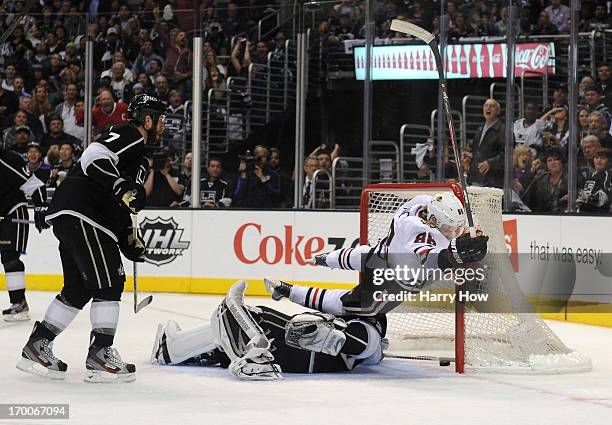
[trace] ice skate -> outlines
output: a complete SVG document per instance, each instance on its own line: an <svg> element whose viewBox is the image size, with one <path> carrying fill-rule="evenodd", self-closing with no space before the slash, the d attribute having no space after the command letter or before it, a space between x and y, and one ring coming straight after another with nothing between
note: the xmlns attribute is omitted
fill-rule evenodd
<svg viewBox="0 0 612 425"><path fill-rule="evenodd" d="M26 321L30 320L29 309L28 305L25 299L19 303L11 304L10 308L3 310L2 315L4 321L9 322Z"/></svg>
<svg viewBox="0 0 612 425"><path fill-rule="evenodd" d="M109 347L90 346L86 363L86 372L84 382L97 383L130 382L135 381L135 365L124 362L115 348Z"/></svg>

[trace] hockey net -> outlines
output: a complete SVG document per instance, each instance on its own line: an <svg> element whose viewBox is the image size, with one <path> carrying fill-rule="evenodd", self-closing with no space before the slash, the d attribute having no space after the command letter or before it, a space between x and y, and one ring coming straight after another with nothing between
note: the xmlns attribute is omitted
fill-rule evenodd
<svg viewBox="0 0 612 425"><path fill-rule="evenodd" d="M441 305L428 303L406 302L388 314L388 333L391 351L436 355L454 354L457 372L472 371L529 374L570 373L591 370L591 360L579 353L568 348L536 313L525 313L519 305L524 302L518 282L509 259L502 223L502 206L503 190L489 188L468 188L474 221L489 237L487 257L481 263L488 271L487 278L481 283L487 286L486 291L496 300L493 309L485 309L466 303L445 303ZM361 243L374 244L387 235L394 213L401 205L417 195L452 191L463 199L459 185L441 184L380 184L365 187L361 200ZM427 290L452 293L457 289L453 282L434 282Z"/></svg>

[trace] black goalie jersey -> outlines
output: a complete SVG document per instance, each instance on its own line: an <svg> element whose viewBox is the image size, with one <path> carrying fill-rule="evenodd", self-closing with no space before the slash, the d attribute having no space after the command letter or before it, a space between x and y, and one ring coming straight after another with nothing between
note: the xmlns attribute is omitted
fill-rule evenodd
<svg viewBox="0 0 612 425"><path fill-rule="evenodd" d="M143 136L133 125L121 125L112 127L84 151L78 164L73 168L57 190L51 202L46 220L52 224L53 219L61 215L71 215L79 218L104 232L116 241L119 233L131 224L130 212L113 195L113 187L124 178L142 185L145 180L148 167Z"/></svg>

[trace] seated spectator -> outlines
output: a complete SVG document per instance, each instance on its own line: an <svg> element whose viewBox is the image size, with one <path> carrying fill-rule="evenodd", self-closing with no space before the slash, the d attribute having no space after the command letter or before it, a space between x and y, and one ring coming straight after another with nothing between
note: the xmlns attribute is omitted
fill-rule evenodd
<svg viewBox="0 0 612 425"><path fill-rule="evenodd" d="M32 173L45 184L48 182L50 175L51 171L49 165L43 162L43 155L39 144L35 142L31 142L27 144L26 159L27 165L28 170Z"/></svg>
<svg viewBox="0 0 612 425"><path fill-rule="evenodd" d="M1 84L3 80L0 75L0 122L2 122L10 115L15 113L19 108L19 101L18 97L14 92L3 89Z"/></svg>
<svg viewBox="0 0 612 425"><path fill-rule="evenodd" d="M182 172L179 177L179 183L186 187L186 192L189 185L190 187L192 172L193 156L192 152L187 152L184 157L183 162Z"/></svg>
<svg viewBox="0 0 612 425"><path fill-rule="evenodd" d="M225 22L223 26L224 31L230 38L234 36L248 31L248 25L245 19L241 15L237 5L235 1L230 1L227 5L227 17Z"/></svg>
<svg viewBox="0 0 612 425"><path fill-rule="evenodd" d="M602 147L608 148L612 148L612 137L609 133L609 126L604 114L598 111L589 113L589 134L593 135L597 137Z"/></svg>
<svg viewBox="0 0 612 425"><path fill-rule="evenodd" d="M561 0L550 0L550 5L545 8L545 10L549 16L551 23L555 25L560 33L569 33L569 23L571 14L570 9L568 6L561 4Z"/></svg>
<svg viewBox="0 0 612 425"><path fill-rule="evenodd" d="M23 96L30 96L31 98L31 94L26 91L25 88L25 81L23 77L18 75L19 76L16 76L13 83L14 87L14 91L16 95L20 98Z"/></svg>
<svg viewBox="0 0 612 425"><path fill-rule="evenodd" d="M184 114L184 104L181 91L176 89L172 89L174 90L170 90L168 100L169 105L168 106L168 113L173 114Z"/></svg>
<svg viewBox="0 0 612 425"><path fill-rule="evenodd" d="M609 109L612 102L612 79L611 70L609 65L604 63L605 64L600 64L597 70L599 86L602 96L602 101Z"/></svg>
<svg viewBox="0 0 612 425"><path fill-rule="evenodd" d="M255 158L253 162L249 161L241 160L238 170L239 174L232 197L234 206L252 208L271 208L278 203L281 195L280 180L278 175L270 173L268 163L270 152L267 147L260 145L254 149L253 154Z"/></svg>
<svg viewBox="0 0 612 425"><path fill-rule="evenodd" d="M43 126L41 122L38 117L34 116L31 111L32 107L32 96L23 95L19 100L19 110L15 113L10 115L4 120L3 124L5 127L9 127L13 125L16 114L26 113L27 115L25 125L29 126L32 132L33 136L32 140L39 141L44 133Z"/></svg>
<svg viewBox="0 0 612 425"><path fill-rule="evenodd" d="M605 2L597 2L595 9L595 16L589 20L582 26L581 30L587 32L596 31L600 31L612 28L612 22L608 15L607 6Z"/></svg>
<svg viewBox="0 0 612 425"><path fill-rule="evenodd" d="M552 104L550 107L550 109L558 108L559 107L568 105L568 93L567 86L564 82L554 89L552 99Z"/></svg>
<svg viewBox="0 0 612 425"><path fill-rule="evenodd" d="M593 135L588 135L581 140L580 145L580 149L577 160L578 178L578 186L582 187L586 179L587 179L595 172L593 160L595 154L601 147L599 139Z"/></svg>
<svg viewBox="0 0 612 425"><path fill-rule="evenodd" d="M28 126L24 125L14 127L14 142L9 145L5 142L5 147L12 150L20 155L27 161L27 156L29 145L33 140L31 132Z"/></svg>
<svg viewBox="0 0 612 425"><path fill-rule="evenodd" d="M282 169L280 164L281 158L280 150L276 148L270 148L271 153L269 163L269 169L272 174L278 174L279 176L281 187L281 196L277 207L282 208L290 208L293 203L292 201L293 197L291 176Z"/></svg>
<svg viewBox="0 0 612 425"><path fill-rule="evenodd" d="M116 78L119 79L119 77L125 81L130 82L134 80L135 74L126 66L127 62L126 55L120 50L116 50L112 55L112 63L111 67L103 71L100 76L101 78L108 77L113 77L113 74L116 74ZM121 74L117 71L117 67L113 72L113 66L117 63L122 63L123 65Z"/></svg>
<svg viewBox="0 0 612 425"><path fill-rule="evenodd" d="M494 25L497 32L497 34L506 34L508 29L508 10L506 6L505 6L500 9L500 17Z"/></svg>
<svg viewBox="0 0 612 425"><path fill-rule="evenodd" d="M205 81L208 77L208 75L212 69L217 69L221 75L226 79L228 75L228 71L226 67L218 62L217 57L213 49L208 49L205 54L205 66L203 70L203 78Z"/></svg>
<svg viewBox="0 0 612 425"><path fill-rule="evenodd" d="M537 24L533 27L531 31L531 35L555 35L559 34L558 28L551 22L549 14L545 11L542 11L539 16Z"/></svg>
<svg viewBox="0 0 612 425"><path fill-rule="evenodd" d="M131 78L126 77L126 70L125 66L123 62L117 62L112 65L111 72L111 78L110 85L112 89L116 99L120 101L124 101L125 97L125 91L128 86L132 81Z"/></svg>
<svg viewBox="0 0 612 425"><path fill-rule="evenodd" d="M183 185L179 183L179 172L172 167L172 153L166 150L163 156L158 159L150 160L150 166L149 173L144 185L147 195L147 207L171 208L178 207L185 189Z"/></svg>
<svg viewBox="0 0 612 425"><path fill-rule="evenodd" d="M473 35L473 31L466 22L465 15L461 13L455 13L454 17L452 18L452 22L451 27L449 33L449 39L458 39L464 37L468 37Z"/></svg>
<svg viewBox="0 0 612 425"><path fill-rule="evenodd" d="M350 40L354 39L357 32L354 26L351 22L349 14L341 14L339 21L337 26L332 26L331 30L337 38L341 41L346 40Z"/></svg>
<svg viewBox="0 0 612 425"><path fill-rule="evenodd" d="M148 65L151 60L156 60L163 65L163 58L154 51L154 43L150 39L143 42L140 52L136 58L132 67L132 71L133 75L137 75L142 73L146 73L148 69Z"/></svg>
<svg viewBox="0 0 612 425"><path fill-rule="evenodd" d="M580 80L578 94L580 99L579 100L580 103L583 104L585 103L585 89L588 87L595 85L595 81L593 77L591 75L587 75L583 77L582 76L581 82Z"/></svg>
<svg viewBox="0 0 612 425"><path fill-rule="evenodd" d="M585 108L580 108L579 111L578 115L579 129L579 139L582 140L587 134L588 136L589 128L589 115L590 115L587 109Z"/></svg>
<svg viewBox="0 0 612 425"><path fill-rule="evenodd" d="M218 158L211 158L208 160L207 171L207 176L201 179L200 184L200 196L201 208L209 208L230 207L232 200L230 197L229 183L225 180L221 178L222 170L222 161Z"/></svg>
<svg viewBox="0 0 612 425"><path fill-rule="evenodd" d="M556 148L552 148L547 150L545 154L546 168L546 172L540 174L535 177L529 187L525 189L522 198L533 212L560 212L564 211L567 205L568 197L567 190L568 186L567 177L564 165L564 158L560 149Z"/></svg>
<svg viewBox="0 0 612 425"><path fill-rule="evenodd" d="M312 195L313 187L313 177L314 173L318 168L318 159L314 156L308 156L304 161L304 165L303 167L305 175L305 180L303 188L302 197L302 207L306 209L313 209L315 197Z"/></svg>
<svg viewBox="0 0 612 425"><path fill-rule="evenodd" d="M272 60L279 62L284 60L285 54L285 46L287 38L286 33L282 30L278 30L275 35L274 42L270 44L269 49L272 53Z"/></svg>
<svg viewBox="0 0 612 425"><path fill-rule="evenodd" d="M153 94L155 96L163 102L168 104L168 99L170 91L169 88L168 79L164 75L160 75L155 78L155 88Z"/></svg>
<svg viewBox="0 0 612 425"><path fill-rule="evenodd" d="M553 109L552 109L539 118L538 120L542 127L544 142L544 149L552 147L558 147L566 154L568 149L569 131L568 109L566 105ZM553 117L552 121L548 118Z"/></svg>
<svg viewBox="0 0 612 425"><path fill-rule="evenodd" d="M499 35L498 34L496 26L492 23L490 14L482 11L480 14L480 19L476 27L475 35L479 37L487 37Z"/></svg>
<svg viewBox="0 0 612 425"><path fill-rule="evenodd" d="M513 153L514 177L513 184L513 188L520 196L530 184L539 166L540 162L539 160L533 160L533 155L531 149L523 145L519 145L514 148Z"/></svg>
<svg viewBox="0 0 612 425"><path fill-rule="evenodd" d="M2 82L2 89L11 91L15 93L14 80L16 77L16 66L12 63L10 63L5 66L4 78Z"/></svg>
<svg viewBox="0 0 612 425"><path fill-rule="evenodd" d="M35 88L33 97L32 98L32 112L36 117L40 117L45 115L49 113L53 108L51 103L49 100L49 96L47 88L42 85L40 85Z"/></svg>
<svg viewBox="0 0 612 425"><path fill-rule="evenodd" d="M594 173L585 180L583 188L579 192L577 202L577 207L579 212L587 211L601 213L608 213L610 208L612 185L612 176L610 172L610 161L612 158L612 150L603 147L596 152L593 159L594 165Z"/></svg>
<svg viewBox="0 0 612 425"><path fill-rule="evenodd" d="M612 117L609 110L606 105L602 101L602 93L600 88L596 85L592 85L588 86L584 89L584 97L586 105L585 105L589 112L592 112L596 111L601 112L604 116L609 127L612 120Z"/></svg>
<svg viewBox="0 0 612 425"><path fill-rule="evenodd" d="M64 126L63 121L58 115L51 115L48 120L48 133L43 136L41 143L43 154L45 154L51 146L56 145L60 146L63 144L68 143L72 145L75 150L81 145L81 141L72 135L65 133L63 128Z"/></svg>
<svg viewBox="0 0 612 425"><path fill-rule="evenodd" d="M24 127L28 129L29 134L28 138L28 142L36 140L36 134L29 128L28 123L28 114L24 111L21 110L14 114L12 123L11 127L5 129L3 133L3 144L5 148L9 148L15 144L17 139L17 129Z"/></svg>
<svg viewBox="0 0 612 425"><path fill-rule="evenodd" d="M212 22L208 26L206 31L204 40L209 43L215 51L217 55L225 56L228 51L229 40L222 27L220 23L216 22Z"/></svg>
<svg viewBox="0 0 612 425"><path fill-rule="evenodd" d="M493 99L488 99L483 106L483 115L485 122L476 132L474 139L470 145L468 145L468 150L463 152L462 160L465 161L469 160L468 181L471 184L490 187L503 187L503 181L505 149L505 125L499 120L500 108L499 103Z"/></svg>
<svg viewBox="0 0 612 425"><path fill-rule="evenodd" d="M255 54L252 58L252 62L256 64L266 65L268 62L268 55L269 51L267 43L263 41L259 41L256 46L255 50Z"/></svg>
<svg viewBox="0 0 612 425"><path fill-rule="evenodd" d="M157 59L158 58L153 58L148 62L147 67L146 74L151 81L153 83L154 83L157 77L162 75L163 67L163 62Z"/></svg>
<svg viewBox="0 0 612 425"><path fill-rule="evenodd" d="M102 89L96 99L96 106L93 107L92 114L92 118L95 129L99 132L103 132L108 126L115 124L123 124L127 123L127 109L128 105L123 102L115 102L112 92L107 89Z"/></svg>
<svg viewBox="0 0 612 425"><path fill-rule="evenodd" d="M533 154L536 158L541 149L543 142L541 132L545 126L548 115L545 114L540 120L536 120L537 116L537 111L535 103L529 102L525 108L525 117L517 120L514 123L514 145L524 145L532 149Z"/></svg>
<svg viewBox="0 0 612 425"><path fill-rule="evenodd" d="M70 143L63 143L59 148L59 163L55 165L51 171L48 186L51 187L56 187L60 185L70 171L74 168L76 164L74 156L75 151L74 149L74 145Z"/></svg>

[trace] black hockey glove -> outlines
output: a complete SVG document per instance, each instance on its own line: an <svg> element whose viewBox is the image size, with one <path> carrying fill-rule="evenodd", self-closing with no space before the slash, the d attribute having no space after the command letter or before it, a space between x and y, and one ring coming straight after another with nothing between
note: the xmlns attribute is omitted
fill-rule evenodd
<svg viewBox="0 0 612 425"><path fill-rule="evenodd" d="M449 267L457 267L464 264L480 261L484 258L487 252L487 242L490 237L483 235L479 235L473 238L468 234L464 234L452 240L451 241L448 248L439 254L439 266L444 269Z"/></svg>
<svg viewBox="0 0 612 425"><path fill-rule="evenodd" d="M328 267L328 265L326 261L327 255L330 253L323 253L321 254L315 255L315 257L309 261L314 265Z"/></svg>
<svg viewBox="0 0 612 425"><path fill-rule="evenodd" d="M145 262L144 255L146 250L145 246L144 241L138 233L134 239L134 235L133 228L129 227L124 230L121 234L119 238L119 247L123 255L129 260L135 262Z"/></svg>
<svg viewBox="0 0 612 425"><path fill-rule="evenodd" d="M34 215L35 227L41 234L43 230L49 228L50 226L45 220L46 215L48 210L48 203L44 203L34 207Z"/></svg>
<svg viewBox="0 0 612 425"><path fill-rule="evenodd" d="M128 208L132 214L136 214L140 210L144 209L146 201L146 191L144 186L127 180L120 177L115 183L113 189L113 193L120 203Z"/></svg>

